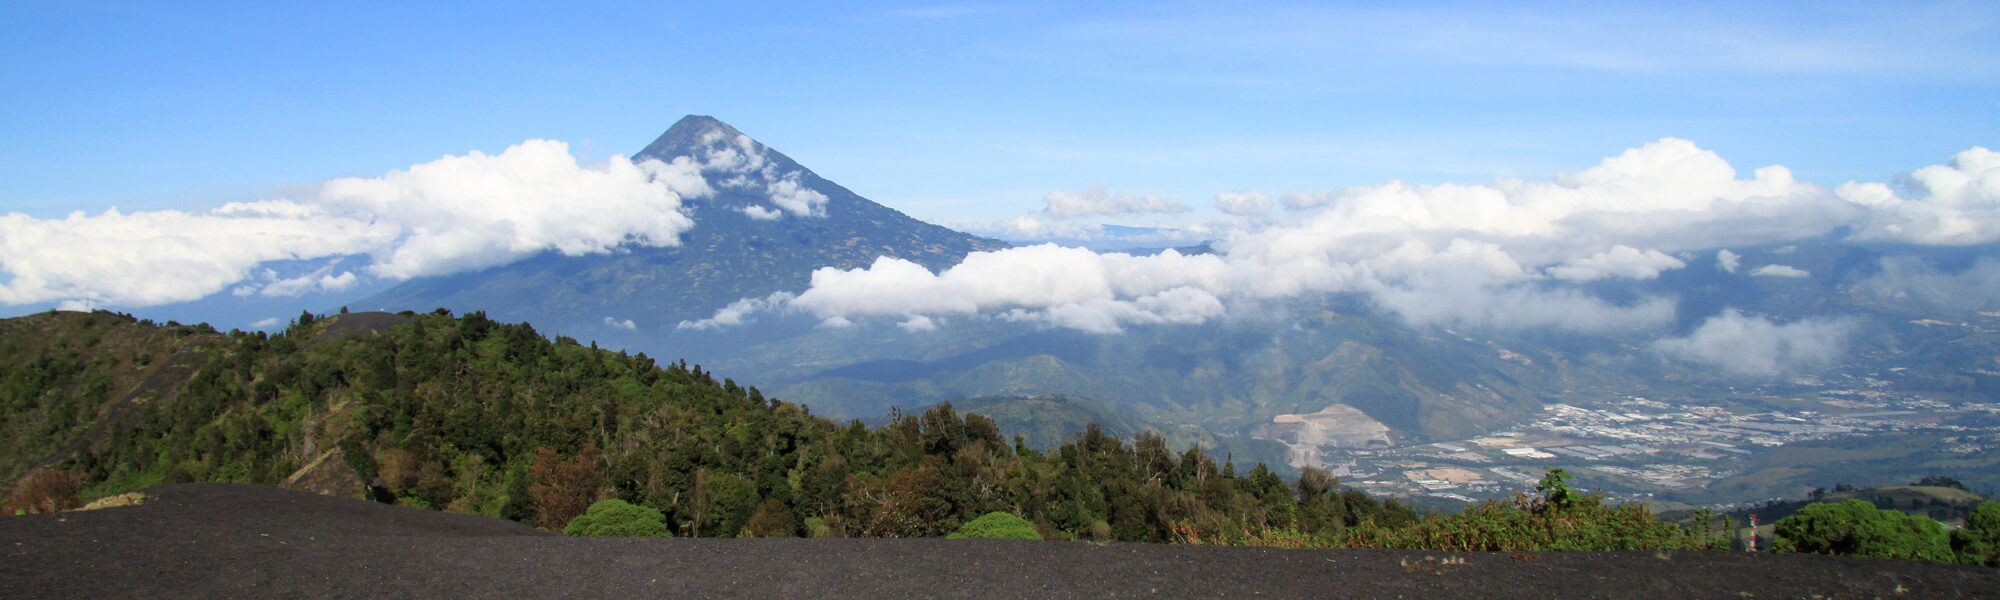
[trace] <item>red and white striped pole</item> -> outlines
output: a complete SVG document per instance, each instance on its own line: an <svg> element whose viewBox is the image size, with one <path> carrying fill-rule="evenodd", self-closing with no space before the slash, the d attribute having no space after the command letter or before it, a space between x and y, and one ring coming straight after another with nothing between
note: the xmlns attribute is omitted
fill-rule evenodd
<svg viewBox="0 0 2000 600"><path fill-rule="evenodd" d="M1758 516L1753 512L1749 517L1751 529L1749 544L1748 549L1752 552L1758 551L1759 533L1757 529L1758 525Z"/></svg>

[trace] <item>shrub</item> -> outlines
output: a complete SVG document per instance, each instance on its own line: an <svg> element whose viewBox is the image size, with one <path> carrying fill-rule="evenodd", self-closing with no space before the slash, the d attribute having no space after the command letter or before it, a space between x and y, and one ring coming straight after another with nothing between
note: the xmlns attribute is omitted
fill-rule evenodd
<svg viewBox="0 0 2000 600"><path fill-rule="evenodd" d="M1326 548L1325 540L1307 533L1290 529L1261 528L1257 529L1243 528L1239 530L1224 528L1204 535L1200 526L1188 521L1182 521L1169 526L1173 533L1175 542L1202 545L1272 547L1288 549Z"/></svg>
<svg viewBox="0 0 2000 600"><path fill-rule="evenodd" d="M1949 562L1954 558L1947 537L1937 522L1931 519L1880 509L1863 500L1849 500L1844 502L1812 504L1776 523L1772 551L1914 559Z"/></svg>
<svg viewBox="0 0 2000 600"><path fill-rule="evenodd" d="M46 469L34 471L17 489L13 497L5 505L5 511L12 514L33 513L49 513L76 509L83 505L78 496L84 486L85 478L83 473Z"/></svg>
<svg viewBox="0 0 2000 600"><path fill-rule="evenodd" d="M737 537L796 537L796 526L791 510L781 501L774 499L767 499L761 504Z"/></svg>
<svg viewBox="0 0 2000 600"><path fill-rule="evenodd" d="M996 511L984 515L966 523L953 533L946 535L947 539L991 538L1003 539L1019 539L1042 540L1042 536L1037 532L1033 524L1020 517L1010 513Z"/></svg>
<svg viewBox="0 0 2000 600"><path fill-rule="evenodd" d="M1987 501L1979 504L1966 519L1964 527L1950 535L1951 546L1959 562L1989 566L2000 566L2000 502Z"/></svg>
<svg viewBox="0 0 2000 600"><path fill-rule="evenodd" d="M104 497L83 506L77 510L85 511L119 507L134 506L142 504L150 498L139 492L129 492L121 494Z"/></svg>
<svg viewBox="0 0 2000 600"><path fill-rule="evenodd" d="M839 537L833 527L828 524L826 520L820 517L809 517L803 521L809 537L816 538L822 538Z"/></svg>
<svg viewBox="0 0 2000 600"><path fill-rule="evenodd" d="M534 483L529 488L531 503L538 524L549 529L561 527L586 511L603 481L603 476L597 465L601 458L601 452L592 443L586 443L582 451L570 459L562 459L551 449L537 446L531 468Z"/></svg>
<svg viewBox="0 0 2000 600"><path fill-rule="evenodd" d="M562 532L569 536L652 537L664 537L672 534L664 522L664 515L657 509L634 505L619 499L610 499L591 504L585 512L568 523Z"/></svg>
<svg viewBox="0 0 2000 600"><path fill-rule="evenodd" d="M1366 523L1350 531L1344 545L1351 547L1401 548L1449 551L1599 551L1622 550L1718 550L1726 543L1722 535L1687 530L1677 525L1660 521L1642 505L1603 506L1601 495L1578 493L1565 482L1570 476L1560 469L1553 469L1537 488L1543 496L1518 494L1506 500L1485 502L1459 513L1392 528Z"/></svg>
<svg viewBox="0 0 2000 600"><path fill-rule="evenodd" d="M341 441L338 446L346 463L353 469L364 485L368 485L379 475L380 467L375 458L367 451L358 438L350 437Z"/></svg>

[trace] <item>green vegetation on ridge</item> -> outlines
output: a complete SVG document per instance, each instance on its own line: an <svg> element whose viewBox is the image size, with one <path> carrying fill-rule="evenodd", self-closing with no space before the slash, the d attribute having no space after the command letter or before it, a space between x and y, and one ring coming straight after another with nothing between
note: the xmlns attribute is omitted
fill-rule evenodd
<svg viewBox="0 0 2000 600"><path fill-rule="evenodd" d="M52 414L82 414L64 421L45 461L9 454L5 463L75 474L90 496L109 495L162 482L225 481L288 486L524 521L552 530L701 536L945 536L994 513L1017 515L1044 539L1261 543L1297 546L1383 545L1448 549L1485 548L1480 539L1520 538L1511 550L1708 548L1716 542L1702 533L1661 524L1637 507L1603 507L1597 497L1570 492L1558 473L1541 496L1483 505L1463 514L1425 520L1408 507L1343 488L1324 470L1307 469L1291 484L1261 463L1244 470L1195 448L1176 453L1159 434L1135 432L1128 443L1093 425L1049 451L1002 437L994 420L941 404L918 414L894 413L884 427L837 423L684 363L661 366L648 357L600 350L563 337L550 341L525 324L499 324L478 313L458 317L439 313L303 315L285 333L271 335L155 325L108 313L48 313L7 321L0 381L10 382L0 423L12 430L45 427ZM136 347L137 339L171 358L150 369L112 358ZM59 377L33 358L57 351L82 370ZM88 382L97 373L118 381L142 380L127 393Z"/></svg>
<svg viewBox="0 0 2000 600"><path fill-rule="evenodd" d="M1128 444L1095 428L1048 453L1002 438L992 420L941 405L919 414L896 414L884 428L836 423L685 364L661 366L648 357L597 350L564 338L550 342L525 324L498 324L480 314L304 315L282 334L217 333L201 328L162 328L113 314L47 313L9 321L39 332L33 338L8 336L5 380L25 382L6 398L6 427L45 427L52 414L100 415L114 393L94 393L77 376L49 377L21 370L54 347L70 348L80 363L115 370L106 350L171 330L180 344L170 350L194 366L184 379L158 384L125 425L82 418L46 434L55 438L101 424L109 431L44 465L84 473L94 497L159 483L222 481L307 487L423 507L493 515L560 529L597 500L614 498L659 511L675 535L776 535L943 536L976 516L1002 510L1025 516L1047 537L1170 541L1177 522L1203 529L1295 528L1328 536L1365 522L1399 524L1416 520L1414 510L1330 487L1297 492L1262 464L1241 473L1197 449L1172 452L1160 436L1140 434ZM20 477L40 447L4 457Z"/></svg>

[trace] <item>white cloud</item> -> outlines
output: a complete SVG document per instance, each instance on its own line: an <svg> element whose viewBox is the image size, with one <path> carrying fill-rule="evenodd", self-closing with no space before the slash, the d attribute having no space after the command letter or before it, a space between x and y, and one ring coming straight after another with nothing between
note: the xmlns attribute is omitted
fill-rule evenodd
<svg viewBox="0 0 2000 600"><path fill-rule="evenodd" d="M1752 269L1749 274L1753 276L1788 278L1806 278L1810 276L1810 272L1787 265L1777 264L1771 264Z"/></svg>
<svg viewBox="0 0 2000 600"><path fill-rule="evenodd" d="M794 298L786 294L735 302L708 319L680 324L684 328L705 328L741 324L757 312L791 310L810 312L830 326L849 326L851 317L898 316L905 331L930 330L937 316L986 314L1019 321L1033 321L1099 332L1114 332L1127 323L1198 323L1223 315L1222 302L1204 288L1219 286L1223 264L1213 255L1185 256L1170 250L1158 255L1139 257L1046 245L973 253L959 265L938 274L907 260L883 257L868 267L848 270L824 268L813 273L811 288Z"/></svg>
<svg viewBox="0 0 2000 600"><path fill-rule="evenodd" d="M937 323L929 317L921 315L911 315L904 321L898 324L898 327L904 331L913 333L920 332L935 331L938 327Z"/></svg>
<svg viewBox="0 0 2000 600"><path fill-rule="evenodd" d="M1101 298L1053 306L1039 312L1017 310L1008 314L1008 318L1045 321L1051 324L1096 333L1120 333L1124 324L1199 324L1221 316L1226 311L1221 301L1206 291L1189 287L1179 287L1126 301Z"/></svg>
<svg viewBox="0 0 2000 600"><path fill-rule="evenodd" d="M1446 286L1417 287L1384 286L1371 290L1376 301L1413 324L1449 327L1491 327L1505 329L1555 329L1593 333L1609 333L1657 329L1671 322L1675 314L1675 304L1670 298L1648 297L1626 306L1613 304L1579 290L1566 288L1548 289L1532 285L1501 286Z"/></svg>
<svg viewBox="0 0 2000 600"><path fill-rule="evenodd" d="M1762 317L1747 317L1733 308L1705 321L1686 337L1661 339L1652 344L1655 349L1673 358L1715 367L1733 376L1771 376L1829 364L1841 358L1845 352L1846 341L1857 326L1848 318L1811 318L1780 325Z"/></svg>
<svg viewBox="0 0 2000 600"><path fill-rule="evenodd" d="M1834 192L1843 199L1872 209L1872 214L1855 238L1866 240L1896 241L1930 245L1972 245L2000 241L2000 155L1981 146L1956 154L1947 165L1935 165L1916 170L1903 179L1912 197L1902 198L1886 184L1851 182L1837 187Z"/></svg>
<svg viewBox="0 0 2000 600"><path fill-rule="evenodd" d="M1735 273L1740 268L1741 262L1741 256L1727 249L1722 249L1717 252L1716 263L1718 268L1726 273Z"/></svg>
<svg viewBox="0 0 2000 600"><path fill-rule="evenodd" d="M277 279L272 271L266 269L265 273L274 279L256 292L265 297L295 297L317 291L341 291L349 288L356 284L359 279L350 271L344 271L337 275L325 273L317 273L291 278Z"/></svg>
<svg viewBox="0 0 2000 600"><path fill-rule="evenodd" d="M1082 192L1053 191L1044 197L1045 207L1042 213L1055 218L1069 218L1092 215L1140 214L1147 213L1176 213L1185 212L1189 209L1178 200L1154 196L1138 196L1128 193L1110 194L1105 186L1091 186Z"/></svg>
<svg viewBox="0 0 2000 600"><path fill-rule="evenodd" d="M603 321L606 326L628 330L637 330L637 325L632 319L616 319L608 316L603 318Z"/></svg>
<svg viewBox="0 0 2000 600"><path fill-rule="evenodd" d="M344 270L337 274L333 272L342 262L338 257L311 271L294 277L283 277L275 269L265 268L252 279L263 283L248 283L231 289L233 295L241 297L256 295L267 297L296 297L315 292L336 292L348 289L359 283L360 279L351 271Z"/></svg>
<svg viewBox="0 0 2000 600"><path fill-rule="evenodd" d="M1336 199L1337 190L1316 190L1312 192L1289 192L1282 195L1280 199L1281 204L1290 210L1303 210L1316 208L1332 204Z"/></svg>
<svg viewBox="0 0 2000 600"><path fill-rule="evenodd" d="M690 327L729 325L746 320L749 312L800 309L824 319L892 316L904 319L905 329L915 329L916 317L936 315L984 315L1110 334L1132 324L1197 324L1226 315L1225 298L1279 298L1314 292L1363 291L1416 324L1550 327L1586 331L1646 329L1672 321L1673 302L1649 297L1629 306L1616 306L1575 290L1541 290L1532 286L1532 277L1495 246L1459 239L1439 250L1414 240L1357 264L1335 265L1235 263L1220 255L1184 255L1171 251L1147 257L1044 245L970 254L961 264L936 274L911 261L885 257L866 268L816 270L809 288L794 299L741 301Z"/></svg>
<svg viewBox="0 0 2000 600"><path fill-rule="evenodd" d="M763 190L774 207L756 206L742 207L741 211L755 220L776 220L788 213L798 217L824 217L828 196L807 187L801 182L803 173L797 170L781 173L780 164L770 158L769 149L745 135L728 133L719 128L711 128L700 135L699 171L717 175L723 187Z"/></svg>
<svg viewBox="0 0 2000 600"><path fill-rule="evenodd" d="M1228 214L1242 216L1260 216L1268 213L1272 207L1272 200L1265 193L1254 191L1243 193L1217 193L1215 200L1215 205L1218 210Z"/></svg>
<svg viewBox="0 0 2000 600"><path fill-rule="evenodd" d="M820 192L804 187L799 183L798 174L795 172L786 177L769 183L767 189L774 204L785 211L797 216L825 216L824 206L830 199Z"/></svg>
<svg viewBox="0 0 2000 600"><path fill-rule="evenodd" d="M1761 243L1821 235L1866 216L1867 210L1814 185L1796 182L1783 167L1760 167L1746 180L1718 155L1671 137L1606 159L1590 169L1541 181L1502 179L1482 184L1409 185L1401 182L1288 195L1284 202L1300 215L1288 223L1217 230L1216 254L1135 256L1042 245L973 254L952 268L935 274L914 263L885 258L862 270L822 269L787 308L829 318L977 315L1029 321L1106 333L1132 324L1199 322L1224 316L1232 303L1336 293L1362 293L1414 324L1614 332L1648 332L1672 322L1676 305L1672 298L1644 297L1612 303L1569 284L1606 278L1649 279L1686 264L1668 253L1742 243ZM1101 193L1052 196L1047 215L1127 210L1133 204ZM1052 232L1056 228L1038 216L1016 220L1017 229Z"/></svg>
<svg viewBox="0 0 2000 600"><path fill-rule="evenodd" d="M1220 228L1201 223L1171 227L1133 227L1041 218L1033 214L1006 220L955 224L957 229L978 235L1024 244L1047 243L1093 246L1113 246L1121 248L1155 248L1193 245L1214 239Z"/></svg>
<svg viewBox="0 0 2000 600"><path fill-rule="evenodd" d="M700 162L705 170L741 173L763 172L769 165L769 159L764 147L747 136L739 134L731 136L719 128L710 128L702 133L701 143L704 147Z"/></svg>
<svg viewBox="0 0 2000 600"><path fill-rule="evenodd" d="M1671 137L1605 159L1593 168L1540 181L1501 179L1481 184L1412 185L1400 182L1286 195L1282 201L1300 216L1289 223L1215 229L1217 254L1134 256L1044 245L970 254L962 263L936 274L908 260L882 259L865 269L820 269L796 299L761 310L801 310L825 320L892 316L913 327L917 316L979 315L1108 333L1136 324L1201 322L1226 316L1232 303L1336 293L1361 293L1413 324L1458 327L1551 328L1604 333L1654 331L1674 321L1675 299L1649 296L1611 303L1570 284L1610 278L1649 279L1687 264L1669 253L1812 237L1868 220L1878 207L1853 202L1820 186L1795 181L1784 167L1759 167L1746 179L1716 154ZM1059 217L1163 208L1097 188L1082 194L1051 194L1049 210L1010 222L1010 229L1026 234L1082 236L1086 232ZM1929 198L1984 198L1935 168L1922 171ZM1769 264L1752 272L1764 276L1804 276L1804 270ZM1988 156L1974 152L1956 157L1952 173L1966 172ZM1718 251L1716 264L1725 270L1740 268L1740 255ZM1219 208L1256 199L1218 196ZM1789 348L1784 356L1812 356Z"/></svg>
<svg viewBox="0 0 2000 600"><path fill-rule="evenodd" d="M1684 140L1666 138L1603 160L1598 166L1578 173L1560 173L1551 181L1496 180L1482 184L1413 185L1394 180L1385 184L1285 195L1285 204L1296 209L1317 209L1297 231L1322 239L1318 246L1336 245L1359 235L1437 233L1511 239L1510 248L1539 243L1538 253L1560 252L1566 258L1602 251L1615 244L1669 251L1726 246L1733 240L1796 239L1820 234L1851 221L1863 212L1813 185L1796 182L1782 166L1757 169L1752 179L1737 179L1735 169L1719 157Z"/></svg>
<svg viewBox="0 0 2000 600"><path fill-rule="evenodd" d="M1914 257L1888 257L1879 261L1880 272L1862 281L1860 288L1883 299L1900 302L1913 301L1935 308L1957 311L1989 311L2000 309L2000 260L1983 258L1966 268L1953 272L1931 266Z"/></svg>
<svg viewBox="0 0 2000 600"><path fill-rule="evenodd" d="M0 303L15 304L91 298L108 305L141 306L194 300L212 294L249 277L255 267L265 262L364 253L394 241L395 226L327 214L314 208L281 201L261 203L259 207L232 204L208 213L165 211L126 214L113 209L97 215L75 213L64 219L40 220L17 213L0 216L0 269L12 277L0 286Z"/></svg>
<svg viewBox="0 0 2000 600"><path fill-rule="evenodd" d="M747 298L738 300L721 309L710 318L690 321L685 320L676 324L676 329L704 330L745 324L753 320L754 314L780 309L793 299L793 294L786 292L778 292L764 298Z"/></svg>
<svg viewBox="0 0 2000 600"><path fill-rule="evenodd" d="M694 224L681 210L681 198L710 193L693 164L687 161L634 163L616 156L600 169L580 166L562 142L532 140L490 157L476 151L460 158L451 156L376 178L339 179L321 186L320 203L337 211L367 215L399 225L399 240L373 252L372 274L394 279L453 273L505 264L552 249L568 256L607 252L626 242L648 246L677 246L679 234Z"/></svg>
<svg viewBox="0 0 2000 600"><path fill-rule="evenodd" d="M1030 215L993 223L971 224L968 229L992 233L1004 239L1092 239L1102 234L1102 225L1094 223L1080 223L1072 221L1056 221L1040 219Z"/></svg>
<svg viewBox="0 0 2000 600"><path fill-rule="evenodd" d="M275 327L279 325L284 324L283 320L277 317L268 317L254 322L249 325L254 329L266 329Z"/></svg>
<svg viewBox="0 0 2000 600"><path fill-rule="evenodd" d="M1615 245L1609 250L1583 258L1569 260L1558 266L1548 269L1548 274L1554 278L1581 282L1616 277L1634 279L1656 279L1662 271L1681 268L1686 265L1682 261L1655 250L1640 251L1629 246Z"/></svg>
<svg viewBox="0 0 2000 600"><path fill-rule="evenodd" d="M324 183L300 200L281 199L227 204L205 212L160 211L126 214L113 209L98 215L75 213L64 219L41 220L19 214L0 215L0 271L9 276L0 288L0 303L16 304L91 297L110 305L141 306L194 300L234 286L236 293L282 296L349 288L359 282L356 272L321 272L283 279L255 269L265 262L363 255L373 260L364 273L395 280L497 266L551 249L569 256L606 252L622 244L672 246L692 223L681 211L680 199L710 193L696 166L689 161L633 163L619 156L596 168L581 166L560 141L530 140L494 156L478 152L444 158L374 178L347 178Z"/></svg>

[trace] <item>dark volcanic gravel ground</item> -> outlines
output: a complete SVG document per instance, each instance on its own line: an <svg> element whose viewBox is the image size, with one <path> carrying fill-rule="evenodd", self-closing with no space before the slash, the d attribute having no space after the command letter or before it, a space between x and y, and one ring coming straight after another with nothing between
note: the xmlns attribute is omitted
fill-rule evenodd
<svg viewBox="0 0 2000 600"><path fill-rule="evenodd" d="M1729 553L1448 553L1377 550L1306 551L1169 545L1064 543L986 540L760 540L568 538L489 518L416 510L254 486L191 483L150 489L153 500L141 506L51 515L0 517L0 595L9 598L185 597L686 597L1043 598L1048 597L1611 598L2000 598L2000 569L1836 557Z"/></svg>

